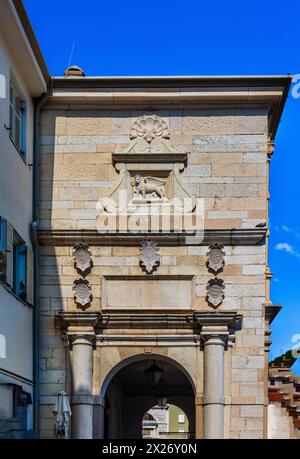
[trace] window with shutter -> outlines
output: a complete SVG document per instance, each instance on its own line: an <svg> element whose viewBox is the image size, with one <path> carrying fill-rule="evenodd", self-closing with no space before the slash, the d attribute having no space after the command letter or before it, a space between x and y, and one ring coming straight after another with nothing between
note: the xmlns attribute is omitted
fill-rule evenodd
<svg viewBox="0 0 300 459"><path fill-rule="evenodd" d="M14 253L14 231L12 226L8 222L6 229L7 229L6 240L6 281L9 286L13 287L14 275L13 277Z"/></svg>
<svg viewBox="0 0 300 459"><path fill-rule="evenodd" d="M9 116L10 138L21 155L25 158L26 152L26 103L21 100L16 91L14 87L12 82L10 82L10 95Z"/></svg>
<svg viewBox="0 0 300 459"><path fill-rule="evenodd" d="M5 280L6 260L6 240L7 238L6 233L6 229L7 221L4 219L0 217L0 280L3 281Z"/></svg>
<svg viewBox="0 0 300 459"><path fill-rule="evenodd" d="M17 296L21 299L25 301L26 299L26 259L27 249L25 244L14 244L14 291Z"/></svg>
<svg viewBox="0 0 300 459"><path fill-rule="evenodd" d="M27 252L27 265L26 286L26 299L28 304L33 305L34 303L34 260L33 253L28 247Z"/></svg>
<svg viewBox="0 0 300 459"><path fill-rule="evenodd" d="M0 217L0 281L4 281L10 288L12 292L22 300L32 305L34 300L33 297L33 255L17 232L14 229L12 225ZM1 264L2 257L3 255L3 261Z"/></svg>
<svg viewBox="0 0 300 459"><path fill-rule="evenodd" d="M20 135L20 152L24 159L25 159L26 155L26 127L27 111L27 107L25 102L23 100L21 103L21 110L20 115L21 113L20 120L21 124Z"/></svg>

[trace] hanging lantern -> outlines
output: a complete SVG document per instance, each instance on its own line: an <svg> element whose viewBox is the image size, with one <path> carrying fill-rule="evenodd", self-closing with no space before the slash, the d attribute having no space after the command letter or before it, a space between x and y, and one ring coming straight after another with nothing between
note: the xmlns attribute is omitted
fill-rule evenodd
<svg viewBox="0 0 300 459"><path fill-rule="evenodd" d="M157 386L160 382L161 378L163 374L163 369L156 365L155 362L145 370L145 373L148 381L151 386L153 387Z"/></svg>

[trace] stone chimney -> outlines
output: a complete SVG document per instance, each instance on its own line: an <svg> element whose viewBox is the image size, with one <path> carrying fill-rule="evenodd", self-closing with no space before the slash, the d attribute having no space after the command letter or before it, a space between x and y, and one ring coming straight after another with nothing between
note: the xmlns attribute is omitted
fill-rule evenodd
<svg viewBox="0 0 300 459"><path fill-rule="evenodd" d="M64 76L69 77L69 76L74 77L84 77L85 75L84 71L78 66L74 65L69 67L64 71Z"/></svg>

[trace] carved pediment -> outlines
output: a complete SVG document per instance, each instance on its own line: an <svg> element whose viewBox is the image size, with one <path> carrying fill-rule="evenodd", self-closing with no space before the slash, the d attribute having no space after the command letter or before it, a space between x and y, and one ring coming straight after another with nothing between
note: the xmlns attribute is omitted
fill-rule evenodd
<svg viewBox="0 0 300 459"><path fill-rule="evenodd" d="M182 214L193 213L196 207L196 199L185 182L184 173L186 165L187 153L179 152L170 144L170 136L167 122L163 119L156 115L144 115L132 122L129 144L126 149L113 153L114 166L119 175L119 179L115 184L107 200L99 203L99 215L96 223L98 231L107 231L108 225L111 232L113 227L125 232L129 228L140 231L171 231L182 231ZM147 217L153 215L152 220ZM153 221L153 227L149 220Z"/></svg>
<svg viewBox="0 0 300 459"><path fill-rule="evenodd" d="M168 126L166 121L156 115L143 115L133 122L130 134L130 142L127 148L119 152L114 152L113 157L114 161L125 162L139 162L143 161L148 162L157 162L157 160L172 162L184 161L187 157L187 153L178 152L170 143L169 138L170 138Z"/></svg>

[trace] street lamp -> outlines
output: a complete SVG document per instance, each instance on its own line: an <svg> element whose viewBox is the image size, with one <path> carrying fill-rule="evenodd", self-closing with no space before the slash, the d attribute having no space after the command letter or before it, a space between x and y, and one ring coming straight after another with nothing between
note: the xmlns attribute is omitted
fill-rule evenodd
<svg viewBox="0 0 300 459"><path fill-rule="evenodd" d="M158 385L160 381L163 374L163 369L161 368L154 362L154 363L145 370L144 370L148 381L151 386L154 387Z"/></svg>

